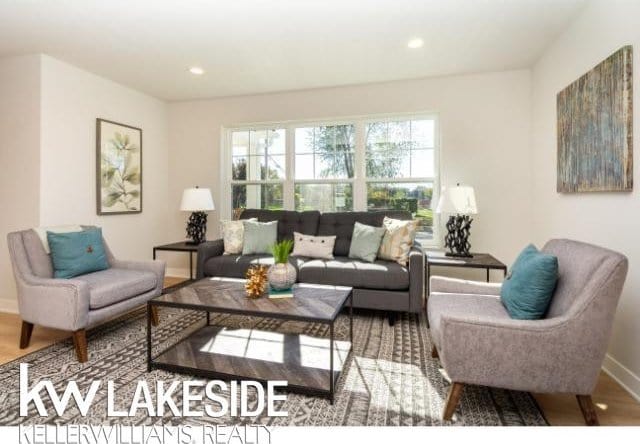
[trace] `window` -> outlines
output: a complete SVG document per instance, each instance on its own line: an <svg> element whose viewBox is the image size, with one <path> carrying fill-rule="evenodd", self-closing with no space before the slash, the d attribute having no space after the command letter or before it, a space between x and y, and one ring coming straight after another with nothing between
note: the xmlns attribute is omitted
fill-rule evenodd
<svg viewBox="0 0 640 444"><path fill-rule="evenodd" d="M392 120L368 122L365 126L365 154L367 189L367 210L390 209L401 209L410 211L420 222L419 229L423 237L433 238L433 216L431 208L435 177L435 119L424 119L420 120Z"/></svg>
<svg viewBox="0 0 640 444"><path fill-rule="evenodd" d="M323 212L338 211L353 211L353 180L355 176L355 125L335 125L329 126L295 128L295 210L307 210L316 209Z"/></svg>
<svg viewBox="0 0 640 444"><path fill-rule="evenodd" d="M344 119L337 122L306 122L227 129L222 161L227 166L222 177L222 189L232 197L221 205L222 217L232 217L233 213L243 208L285 209L331 211L358 211L392 209L409 210L420 222L419 238L422 242L433 243L435 226L431 206L438 189L438 122L436 116L403 116Z"/></svg>
<svg viewBox="0 0 640 444"><path fill-rule="evenodd" d="M286 166L285 129L279 129L236 131L232 132L231 143L231 161L232 209L248 208L279 209L284 208L284 181L286 177Z"/></svg>

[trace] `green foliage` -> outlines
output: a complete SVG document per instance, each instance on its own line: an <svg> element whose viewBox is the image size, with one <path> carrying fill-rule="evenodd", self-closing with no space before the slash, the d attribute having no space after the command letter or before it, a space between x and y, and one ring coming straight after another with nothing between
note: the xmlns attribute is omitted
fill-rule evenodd
<svg viewBox="0 0 640 444"><path fill-rule="evenodd" d="M272 253L276 264L287 263L290 254L293 248L293 240L284 240L275 244L271 248Z"/></svg>

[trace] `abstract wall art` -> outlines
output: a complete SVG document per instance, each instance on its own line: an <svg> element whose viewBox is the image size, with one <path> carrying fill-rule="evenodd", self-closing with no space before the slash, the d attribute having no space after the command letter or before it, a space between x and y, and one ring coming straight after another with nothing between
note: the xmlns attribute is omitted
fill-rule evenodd
<svg viewBox="0 0 640 444"><path fill-rule="evenodd" d="M608 191L631 191L633 187L633 82L632 75L633 55L632 46L625 46L610 56L563 90L557 96L557 136L558 140L557 167L557 191L561 193Z"/></svg>
<svg viewBox="0 0 640 444"><path fill-rule="evenodd" d="M96 159L97 167L97 215L103 215L142 213L142 129L102 119L97 119L96 143L97 147Z"/></svg>

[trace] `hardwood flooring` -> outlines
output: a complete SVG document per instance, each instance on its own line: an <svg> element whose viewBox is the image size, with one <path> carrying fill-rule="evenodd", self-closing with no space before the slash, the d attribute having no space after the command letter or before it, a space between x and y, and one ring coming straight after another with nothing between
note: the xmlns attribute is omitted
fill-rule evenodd
<svg viewBox="0 0 640 444"><path fill-rule="evenodd" d="M628 426L632 425L640 426L640 404L607 374L601 372L593 397L600 424L613 426L624 425ZM21 320L17 314L0 313L0 363L5 363L47 346L58 340L71 337L71 333L37 326L33 329L30 346L23 350L18 348L21 332ZM552 425L573 426L582 426L584 422L581 411L574 395L560 395L534 394L536 399L543 411L547 419ZM166 277L165 286L173 285L183 280L179 278Z"/></svg>

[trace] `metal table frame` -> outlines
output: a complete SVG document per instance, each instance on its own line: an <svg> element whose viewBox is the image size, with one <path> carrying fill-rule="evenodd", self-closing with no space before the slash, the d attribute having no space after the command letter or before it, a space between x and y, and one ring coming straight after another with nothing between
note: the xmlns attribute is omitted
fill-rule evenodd
<svg viewBox="0 0 640 444"><path fill-rule="evenodd" d="M179 308L206 312L206 326L210 326L210 312L243 315L264 318L271 318L314 323L320 323L329 325L330 335L329 339L330 347L329 391L316 388L294 385L287 385L287 391L326 397L333 405L335 398L335 387L338 380L334 378L334 323L349 300L349 330L351 346L346 358L353 352L353 289L330 320L321 320L314 318L284 313L263 313L251 311L234 309L217 308L194 304L187 304L162 301L152 299L147 302L147 330L146 334L147 356L147 371L151 371L155 368L174 372L187 373L211 379L246 380L253 380L266 385L267 381L259 378L250 378L229 374L183 366L154 362L152 354L152 335L151 312L153 306ZM342 369L338 377L342 376ZM159 355L167 351L163 350Z"/></svg>

